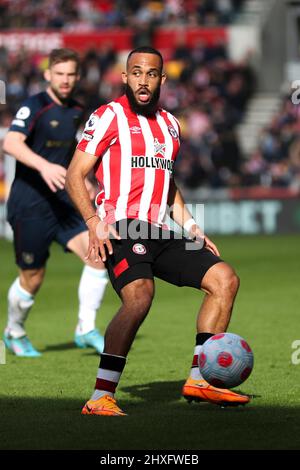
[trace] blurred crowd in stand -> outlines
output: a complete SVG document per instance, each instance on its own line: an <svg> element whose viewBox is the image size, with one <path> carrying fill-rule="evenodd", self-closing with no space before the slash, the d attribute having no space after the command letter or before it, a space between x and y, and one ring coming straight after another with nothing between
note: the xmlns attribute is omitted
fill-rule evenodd
<svg viewBox="0 0 300 470"><path fill-rule="evenodd" d="M183 186L190 188L204 187L215 188L262 185L269 187L300 187L300 125L299 106L293 104L288 96L284 101L281 110L261 133L256 153L246 159L241 153L236 134L236 125L242 122L247 103L255 88L255 77L248 57L239 63L232 63L227 56L226 45L221 40L212 47L199 41L189 48L179 34L175 47L171 50L163 51L168 79L161 92L161 105L176 115L180 121L182 131L180 152L175 169L176 177ZM181 24L189 26L226 24L232 21L236 12L241 8L243 0L168 0L164 1L132 0L119 1L95 0L57 0L37 2L33 0L0 0L0 28L4 30L16 28L52 28L67 31L85 31L116 26L128 26L134 29L133 47L151 43L152 28L161 25L173 27ZM47 57L40 53L30 53L24 49L12 54L0 46L0 79L6 83L6 105L0 106L0 127L8 127L14 114L24 99L45 89L43 72L47 66ZM107 42L100 49L87 51L82 57L81 79L77 92L77 97L85 107L87 117L95 108L116 98L124 90L119 77L124 65L124 55L117 53Z"/></svg>
<svg viewBox="0 0 300 470"><path fill-rule="evenodd" d="M182 184L192 188L202 185L213 187L234 186L240 184L240 170L242 158L234 130L243 117L245 106L254 88L254 79L252 70L247 61L237 64L228 60L225 45L221 43L208 47L200 42L193 47L188 47L179 39L176 47L168 55L165 65L168 79L161 92L161 105L176 115L180 119L182 130L182 145L176 168L176 175ZM86 108L86 117L97 107L114 99L123 91L120 78L123 65L122 58L108 45L103 45L101 50L89 50L82 58L82 76L76 95ZM28 96L45 89L42 73L47 64L47 58L38 54L30 54L24 50L8 58L7 52L3 47L0 51L0 76L6 83L7 106L2 105L0 113L0 125L4 127L9 126L12 117L22 101Z"/></svg>
<svg viewBox="0 0 300 470"><path fill-rule="evenodd" d="M267 187L273 187L290 188L296 192L300 190L300 108L298 103L292 103L291 92L284 97L279 112L274 116L272 120L261 132L256 152L244 163L242 168L244 184L249 186L260 185Z"/></svg>
<svg viewBox="0 0 300 470"><path fill-rule="evenodd" d="M164 25L187 25L191 26L229 24L240 10L245 0L129 0L51 0L51 3L47 0L0 0L0 29L28 28L55 29L66 31L92 31L111 27L124 26L137 28L154 27Z"/></svg>
<svg viewBox="0 0 300 470"><path fill-rule="evenodd" d="M240 184L240 170L242 158L235 131L236 125L241 122L247 102L251 95L255 86L255 80L252 69L247 60L239 64L231 62L227 57L225 45L221 43L209 48L200 43L192 49L188 49L181 45L176 48L173 55L173 60L167 66L167 72L170 78L162 92L162 104L173 112L180 120L182 128L182 144L176 170L176 175L183 185L194 189L200 185L216 188L227 186L235 186Z"/></svg>

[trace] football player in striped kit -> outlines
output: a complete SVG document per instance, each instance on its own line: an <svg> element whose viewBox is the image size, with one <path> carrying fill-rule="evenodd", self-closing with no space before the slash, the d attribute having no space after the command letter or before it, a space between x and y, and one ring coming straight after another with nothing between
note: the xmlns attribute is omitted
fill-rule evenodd
<svg viewBox="0 0 300 470"><path fill-rule="evenodd" d="M183 387L182 394L188 400L206 401L221 405L236 405L249 403L249 397L227 390L212 387L202 378L198 365L198 357L205 341L215 334L226 331L239 284L239 280L232 267L220 259L217 247L199 228L186 207L180 192L172 178L173 165L179 149L180 128L177 119L168 112L158 107L160 88L166 79L163 69L163 60L160 52L150 47L142 47L132 51L128 57L125 71L122 75L126 93L118 99L96 110L89 119L67 173L66 182L67 191L84 218L89 229L89 249L86 256L94 261L101 260L106 264L111 282L122 302L121 307L108 326L105 335L105 344L97 375L95 391L82 410L83 414L123 416L124 412L117 405L114 395L126 362L126 358L139 327L148 313L154 294L154 276L178 286L190 286L202 291L206 294L197 318L197 332L191 372ZM96 213L90 202L84 183L84 178L93 167L101 190L98 200L98 209ZM165 226L165 217L169 206L171 216L193 241L183 237L179 238ZM194 250L187 250L187 243L193 244Z"/></svg>

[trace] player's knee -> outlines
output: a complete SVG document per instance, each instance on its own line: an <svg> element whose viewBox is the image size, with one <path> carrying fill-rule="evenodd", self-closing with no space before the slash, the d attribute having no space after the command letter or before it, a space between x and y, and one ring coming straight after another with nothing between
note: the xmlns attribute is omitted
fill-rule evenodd
<svg viewBox="0 0 300 470"><path fill-rule="evenodd" d="M231 266L225 263L219 263L216 265L214 265L212 271L208 276L206 280L206 284L204 286L204 290L210 294L222 297L222 298L233 297L235 296L239 288L240 282L239 278Z"/></svg>
<svg viewBox="0 0 300 470"><path fill-rule="evenodd" d="M38 269L25 270L20 274L20 278L21 284L25 289L32 293L36 293L39 289L42 283L44 278L45 270L43 269L38 268Z"/></svg>
<svg viewBox="0 0 300 470"><path fill-rule="evenodd" d="M232 297L234 297L236 294L239 288L240 283L240 279L239 278L235 272L231 267L227 265L227 268L225 269L223 274L220 280L220 288L223 294L226 294Z"/></svg>
<svg viewBox="0 0 300 470"><path fill-rule="evenodd" d="M131 315L138 318L143 317L147 314L151 306L154 295L154 288L153 281L149 279L139 279L132 282L128 288L122 294L122 298L124 306L127 307Z"/></svg>

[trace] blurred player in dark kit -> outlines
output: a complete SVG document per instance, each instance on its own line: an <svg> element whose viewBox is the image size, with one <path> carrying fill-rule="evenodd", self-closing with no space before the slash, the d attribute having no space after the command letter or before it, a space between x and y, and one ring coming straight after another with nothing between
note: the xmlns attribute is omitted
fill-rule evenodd
<svg viewBox="0 0 300 470"><path fill-rule="evenodd" d="M79 78L79 58L75 51L68 49L55 49L50 53L48 69L44 73L48 86L45 91L30 97L24 102L16 114L4 142L4 151L17 159L15 177L10 193L7 206L8 220L13 230L16 262L19 268L19 275L10 287L8 294L8 320L4 335L6 347L18 356L39 356L40 352L35 349L29 339L25 330L25 321L34 302L35 296L43 282L51 243L56 240L66 251L73 251L85 264L81 277L78 291L79 301L79 309L78 322L75 334L75 342L79 348L94 347L99 354L103 348L103 338L95 326L96 313L101 303L107 282L107 275L103 262L97 263L84 259L88 244L88 234L86 224L74 207L64 188L66 172L76 144L76 135L83 113L82 106L71 97Z"/></svg>

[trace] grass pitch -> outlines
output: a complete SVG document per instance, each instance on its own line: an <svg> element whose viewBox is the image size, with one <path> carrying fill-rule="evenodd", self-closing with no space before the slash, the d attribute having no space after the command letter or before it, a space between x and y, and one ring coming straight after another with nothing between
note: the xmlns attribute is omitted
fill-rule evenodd
<svg viewBox="0 0 300 470"><path fill-rule="evenodd" d="M18 358L7 352L7 364L0 366L0 449L95 449L99 450L176 449L300 449L300 366L292 363L292 353L300 360L300 355L292 347L293 342L300 339L300 242L298 236L261 237L242 237L214 238L221 251L222 256L235 267L242 281L229 330L245 337L254 351L255 363L252 375L238 390L253 396L251 403L245 407L221 409L211 404L188 404L179 394L191 365L195 334L195 317L203 295L194 289L172 287L161 281L156 281L156 296L150 313L140 330L131 351L117 394L119 405L130 415L122 419L79 415L81 408L92 392L99 360L92 350L81 350L74 347L73 337L77 316L77 286L81 271L81 263L71 254L65 255L59 247L53 245L46 278L27 323L27 331L33 343L44 355L40 358ZM0 240L0 328L2 333L6 319L6 291L16 275L11 243ZM119 299L109 285L97 321L102 332L119 305Z"/></svg>

